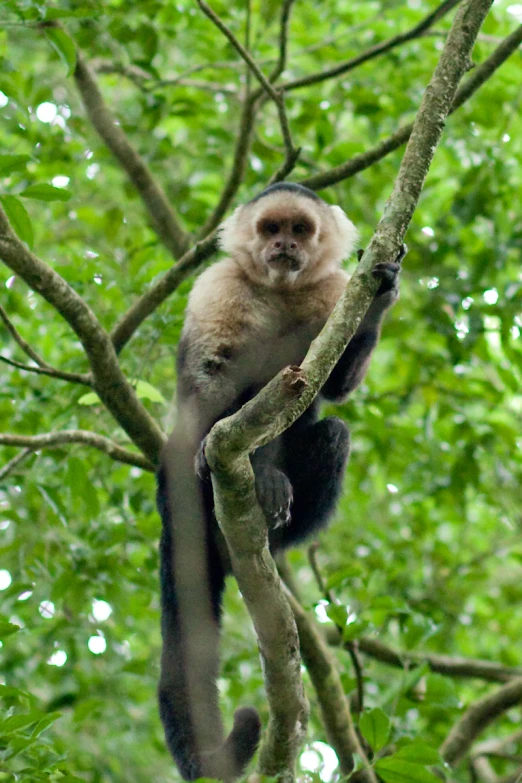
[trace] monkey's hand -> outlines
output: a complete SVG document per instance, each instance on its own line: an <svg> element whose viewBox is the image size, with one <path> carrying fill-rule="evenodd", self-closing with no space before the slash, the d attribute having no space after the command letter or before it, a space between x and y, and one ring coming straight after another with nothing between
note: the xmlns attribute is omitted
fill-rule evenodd
<svg viewBox="0 0 522 783"><path fill-rule="evenodd" d="M273 530L288 524L291 518L290 509L293 497L292 487L287 477L279 470L269 465L257 466L255 473L257 498L267 521L268 526Z"/></svg>
<svg viewBox="0 0 522 783"><path fill-rule="evenodd" d="M194 469L199 478L203 481L210 481L211 477L211 472L205 456L205 449L207 438L206 435L201 442L197 453L194 459Z"/></svg>
<svg viewBox="0 0 522 783"><path fill-rule="evenodd" d="M391 294L389 298L396 299L398 295L398 288L399 276L401 268L401 263L407 252L407 246L403 243L396 258L393 262L383 262L378 264L373 268L372 273L377 279L381 281L375 296L379 297L385 294Z"/></svg>

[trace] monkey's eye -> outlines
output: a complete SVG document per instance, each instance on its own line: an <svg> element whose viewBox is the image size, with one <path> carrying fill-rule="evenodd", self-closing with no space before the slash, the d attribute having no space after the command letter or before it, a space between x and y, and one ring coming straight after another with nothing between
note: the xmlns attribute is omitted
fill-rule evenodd
<svg viewBox="0 0 522 783"><path fill-rule="evenodd" d="M308 233L309 229L308 225L304 223L298 223L293 226L293 233L297 235L303 235L307 233Z"/></svg>
<svg viewBox="0 0 522 783"><path fill-rule="evenodd" d="M267 233L274 235L278 233L279 231L279 226L276 222L270 221L265 224L265 229Z"/></svg>

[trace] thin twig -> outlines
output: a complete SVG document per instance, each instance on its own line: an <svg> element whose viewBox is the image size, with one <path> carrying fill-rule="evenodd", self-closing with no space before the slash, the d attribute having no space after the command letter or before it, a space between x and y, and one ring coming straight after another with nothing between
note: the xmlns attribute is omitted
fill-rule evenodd
<svg viewBox="0 0 522 783"><path fill-rule="evenodd" d="M19 453L3 466L0 470L0 481L6 479L8 475L12 472L24 461L33 453L33 449L26 448Z"/></svg>
<svg viewBox="0 0 522 783"><path fill-rule="evenodd" d="M347 651L351 660L356 680L356 688L357 700L355 705L357 713L361 713L364 708L364 679L363 666L358 651L358 643L355 641L349 641L344 643L344 647ZM308 549L308 559L319 589L321 593L330 604L340 605L332 590L327 590L317 560L317 553L319 546L319 542L313 542ZM343 627L335 623L340 639L343 637Z"/></svg>
<svg viewBox="0 0 522 783"><path fill-rule="evenodd" d="M38 355L20 334L8 316L4 308L0 304L0 318L4 323L7 329L15 341L30 358L41 368L50 368L48 364Z"/></svg>
<svg viewBox="0 0 522 783"><path fill-rule="evenodd" d="M256 95L248 93L244 99L238 131L231 170L224 188L216 206L199 233L199 237L205 237L217 227L228 209L242 182L252 141L256 111Z"/></svg>
<svg viewBox="0 0 522 783"><path fill-rule="evenodd" d="M299 182L313 190L320 190L349 178L366 169L400 147L407 142L411 135L414 123L409 123L398 130L389 137L376 145L346 162L328 171L314 175ZM522 24L510 36L506 37L485 61L476 67L463 85L458 89L449 114L454 112L464 104L494 73L518 48L522 42Z"/></svg>
<svg viewBox="0 0 522 783"><path fill-rule="evenodd" d="M279 53L278 60L274 68L269 77L269 82L274 83L284 71L287 63L290 14L292 6L296 0L284 0L281 11L279 42Z"/></svg>
<svg viewBox="0 0 522 783"><path fill-rule="evenodd" d="M43 448L58 448L64 445L78 443L96 448L117 461L151 471L155 470L154 464L141 454L130 451L120 446L108 438L86 430L66 430L33 436L27 436L4 433L0 433L0 445L17 447L21 447L26 451L33 452Z"/></svg>
<svg viewBox="0 0 522 783"><path fill-rule="evenodd" d="M47 366L43 367L38 367L27 365L4 356L0 354L0 361L21 370L51 377L74 383L76 383L92 387L92 377L88 374L71 373L64 371L58 370Z"/></svg>
<svg viewBox="0 0 522 783"><path fill-rule="evenodd" d="M259 82L274 103L276 107L286 152L286 158L280 170L274 175L274 179L281 179L292 170L301 150L294 147L291 135L288 119L286 113L284 98L280 90L276 90L262 72L249 53L219 17L204 0L195 0L205 14L225 36L248 65Z"/></svg>
<svg viewBox="0 0 522 783"><path fill-rule="evenodd" d="M131 144L123 130L110 111L104 100L93 73L79 51L74 78L88 116L95 129L108 148L112 152L135 187L147 210L153 227L158 236L173 256L177 258L187 249L188 237L171 207L165 194L138 153Z"/></svg>
<svg viewBox="0 0 522 783"><path fill-rule="evenodd" d="M302 87L313 85L346 73L366 62L399 46L408 41L421 37L429 27L453 9L461 0L446 0L437 9L429 14L420 22L408 31L395 36L387 40L374 45L358 55L345 61L334 67L318 73L292 80L282 85L285 92Z"/></svg>

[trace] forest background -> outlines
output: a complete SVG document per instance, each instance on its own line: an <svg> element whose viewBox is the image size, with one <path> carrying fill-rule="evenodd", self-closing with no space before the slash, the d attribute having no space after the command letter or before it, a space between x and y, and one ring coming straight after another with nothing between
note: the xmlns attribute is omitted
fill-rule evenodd
<svg viewBox="0 0 522 783"><path fill-rule="evenodd" d="M324 409L345 419L352 431L353 449L339 512L316 549L291 552L286 561L303 605L333 642L340 627L345 648L332 648L340 679L369 750L394 759L378 773L384 781L430 781L448 735L477 700L490 697L499 703L455 761L449 780L491 783L522 780L521 684L522 554L520 489L522 472L522 271L522 119L521 4L498 0L488 15L472 54L475 65L488 61L511 36L511 56L450 116L406 238L409 248L401 281L401 299L389 316L366 383L346 404ZM324 198L343 207L360 231L362 248L369 242L397 175L407 133L399 130L412 121L443 47L457 2L327 0L319 5L253 1L252 6L214 2L213 8L267 76L279 70L290 137L282 138L277 102L244 99L259 87L234 47L195 3L166 0L48 3L5 0L0 11L0 202L20 240L74 288L109 332L194 243L187 236L205 236L233 206L257 194L300 146L290 177L317 189ZM1 264L0 505L0 632L5 714L1 721L0 781L119 783L179 780L164 744L155 698L160 648L156 515L150 439L142 455L91 389L85 352L67 322L13 270ZM175 269L171 295L129 334L115 333L121 367L147 412L167 433L172 425L176 346L201 247ZM267 705L254 633L234 580L228 580L222 644L221 702L228 721L238 704L254 704L267 724ZM298 760L301 779L330 781L336 773L336 757L317 708L319 697L303 673L312 708L306 745ZM102 124L106 117L120 135L115 139ZM364 719L353 693L364 694Z"/></svg>

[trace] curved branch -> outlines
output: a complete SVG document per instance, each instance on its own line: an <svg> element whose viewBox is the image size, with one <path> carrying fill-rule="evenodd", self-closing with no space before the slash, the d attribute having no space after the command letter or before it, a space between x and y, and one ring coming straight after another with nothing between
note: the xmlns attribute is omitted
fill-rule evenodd
<svg viewBox="0 0 522 783"><path fill-rule="evenodd" d="M160 239L175 258L187 250L188 237L181 226L176 215L170 206L166 196L139 154L133 147L119 124L115 120L105 102L91 70L78 50L74 78L88 116L95 129L108 148L116 158L137 190L148 213L153 227Z"/></svg>
<svg viewBox="0 0 522 783"><path fill-rule="evenodd" d="M486 696L476 702L469 708L455 725L441 747L440 752L445 762L452 766L456 765L467 753L476 737L492 722L515 705L522 703L522 677L518 677L505 685L494 693Z"/></svg>
<svg viewBox="0 0 522 783"><path fill-rule="evenodd" d="M74 383L76 383L92 387L92 381L91 376L87 374L71 373L65 371L61 371L48 366L43 366L35 367L30 365L26 365L22 363L4 356L0 354L0 361L19 369L25 371L48 376Z"/></svg>
<svg viewBox="0 0 522 783"><path fill-rule="evenodd" d="M86 430L68 430L64 431L54 432L33 436L26 436L4 433L0 433L0 445L8 446L21 447L28 453L44 448L57 448L66 444L79 443L93 447L103 452L115 460L120 462L138 467L148 471L154 471L155 467L152 462L140 454L132 452L120 446L108 438ZM17 455L11 463L22 456ZM4 477L0 471L0 478Z"/></svg>
<svg viewBox="0 0 522 783"><path fill-rule="evenodd" d="M413 122L400 128L389 137L363 153L355 156L350 160L326 172L320 173L299 182L313 190L320 190L349 178L366 169L403 145L410 138L413 128ZM459 89L456 94L449 114L451 114L463 105L493 74L518 48L522 42L522 24L500 44L486 60L475 68L469 78Z"/></svg>
<svg viewBox="0 0 522 783"><path fill-rule="evenodd" d="M437 21L443 17L457 5L462 0L446 0L437 9L429 14L420 22L408 31L397 35L387 40L374 45L363 52L341 63L334 67L321 72L290 81L282 85L285 92L319 83L353 70L360 65L409 41L421 37Z"/></svg>
<svg viewBox="0 0 522 783"><path fill-rule="evenodd" d="M116 353L120 353L123 348L144 320L162 304L176 289L184 279L197 269L199 265L217 251L217 240L214 232L193 247L174 265L144 294L140 297L122 317L111 332L111 339Z"/></svg>
<svg viewBox="0 0 522 783"><path fill-rule="evenodd" d="M164 435L137 397L135 391L122 372L111 340L88 305L60 275L33 254L15 234L4 211L0 207L0 259L56 309L74 331L80 340L88 358L93 376L93 387L107 408L133 441L151 461L156 462L165 441Z"/></svg>

